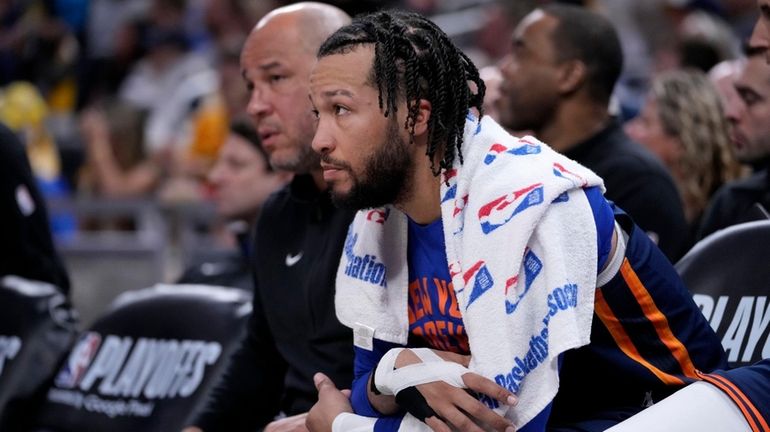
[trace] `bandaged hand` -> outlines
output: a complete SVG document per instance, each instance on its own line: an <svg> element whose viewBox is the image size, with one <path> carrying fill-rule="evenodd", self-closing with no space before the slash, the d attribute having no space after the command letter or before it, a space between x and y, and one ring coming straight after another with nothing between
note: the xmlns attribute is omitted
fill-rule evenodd
<svg viewBox="0 0 770 432"><path fill-rule="evenodd" d="M492 381L467 370L469 357L427 349L411 349L397 348L390 351L380 360L374 375L374 386L379 393L386 395L396 395L396 401L400 406L438 432L450 432L452 428L463 431L480 432L487 430L511 432L514 428L510 422L480 402L473 396L472 392L482 393L504 405L513 405L517 401L512 394Z"/></svg>

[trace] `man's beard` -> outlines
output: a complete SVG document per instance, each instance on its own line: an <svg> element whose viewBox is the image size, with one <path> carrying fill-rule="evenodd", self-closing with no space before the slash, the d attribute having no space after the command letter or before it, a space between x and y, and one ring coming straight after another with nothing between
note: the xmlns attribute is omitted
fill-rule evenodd
<svg viewBox="0 0 770 432"><path fill-rule="evenodd" d="M400 137L397 122L393 120L389 122L385 138L380 142L375 151L366 161L363 175L359 177L352 170L348 164L337 161L332 162L349 172L352 182L352 188L346 193L335 193L332 188L332 199L335 205L356 210L369 208L373 208L404 201L411 192L411 179L414 169L414 162L411 158L408 143Z"/></svg>
<svg viewBox="0 0 770 432"><path fill-rule="evenodd" d="M274 170L287 171L297 174L306 174L316 170L320 169L320 156L308 146L300 148L297 154L294 158L287 160L270 160L270 165Z"/></svg>

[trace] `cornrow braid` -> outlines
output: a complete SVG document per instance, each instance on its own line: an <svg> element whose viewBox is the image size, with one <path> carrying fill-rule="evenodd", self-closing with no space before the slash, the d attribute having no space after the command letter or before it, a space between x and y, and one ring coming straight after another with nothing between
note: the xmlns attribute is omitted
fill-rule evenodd
<svg viewBox="0 0 770 432"><path fill-rule="evenodd" d="M423 99L430 101L432 109L428 125L428 143L425 154L431 159L431 169L435 176L452 167L456 158L462 163L463 132L469 109L477 108L480 119L483 114L482 105L485 89L477 68L468 57L455 46L444 32L432 22L419 14L403 11L383 11L356 17L351 24L341 28L329 37L320 48L318 57L348 53L361 45L374 44L374 57L370 81L379 91L379 106L386 117L397 112L398 102L405 101L408 110L405 128L409 131L410 141L414 141L414 129L419 111L418 100Z"/></svg>

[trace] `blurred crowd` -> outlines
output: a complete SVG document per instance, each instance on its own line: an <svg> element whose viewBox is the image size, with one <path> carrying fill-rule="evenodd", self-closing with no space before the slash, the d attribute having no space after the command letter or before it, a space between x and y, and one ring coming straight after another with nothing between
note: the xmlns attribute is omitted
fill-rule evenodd
<svg viewBox="0 0 770 432"><path fill-rule="evenodd" d="M93 217L70 203L137 201L168 208L213 208L201 218L195 216L194 228L234 246L231 235L220 235L228 212L217 212L219 195L226 194L226 176L212 172L217 157L234 135L230 124L245 124L248 90L241 76L239 58L243 43L254 24L268 11L289 1L207 0L8 0L0 2L0 120L21 137L37 181L51 208L51 226L58 243L73 241L82 231L137 230L137 222L125 217ZM743 103L732 84L746 63L746 43L757 15L753 0L588 0L574 1L608 16L619 31L625 62L611 101L611 108L630 136L653 152L663 163L675 181L689 228L689 238L670 258L676 259L698 238L702 215L712 195L724 183L750 174L755 159L730 143ZM352 15L385 7L399 7L418 11L434 19L480 66L488 87L488 114L497 117L499 87L504 78L499 69L511 45L508 36L527 13L548 1L430 0L350 1L330 1ZM269 190L284 183L268 183Z"/></svg>
<svg viewBox="0 0 770 432"><path fill-rule="evenodd" d="M316 395L310 379L320 360L349 375L349 331L336 321L333 302L337 264L353 211L333 206L315 147L313 136L320 112L308 110L307 85L318 44L351 16L388 7L420 12L438 25L477 66L486 89L482 111L515 136L531 135L603 178L604 197L624 210L668 259L666 270L706 236L730 225L770 216L770 37L757 26L757 0L330 0L311 16L330 18L308 22L292 7L270 16L270 11L296 2L273 0L0 0L0 165L5 211L0 224L0 276L12 274L53 283L69 296L86 325L97 318L118 293L160 282L236 287L255 294L248 334L225 385L236 392L218 396L207 414L216 419L233 400L252 401L237 394L241 387L262 391L242 365L268 375L278 388L284 374L293 406L280 407L300 427ZM253 421L272 421L275 395L267 390L265 408L257 419L250 405L234 406ZM578 4L610 19L597 19L549 3ZM322 320L318 336L307 329L305 318ZM476 89L484 87L475 72L466 75ZM280 366L259 368L250 356ZM505 152L533 152L528 145ZM494 145L486 157L496 158Z"/></svg>

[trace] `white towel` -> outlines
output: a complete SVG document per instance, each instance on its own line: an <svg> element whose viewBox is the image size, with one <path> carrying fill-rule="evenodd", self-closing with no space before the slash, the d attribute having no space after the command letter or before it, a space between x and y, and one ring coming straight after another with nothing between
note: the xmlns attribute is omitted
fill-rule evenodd
<svg viewBox="0 0 770 432"><path fill-rule="evenodd" d="M464 161L445 173L441 189L441 210L449 269L469 340L472 357L470 369L493 380L517 394L519 402L515 408L497 407L497 411L511 419L517 428L525 424L547 406L558 390L557 358L560 353L589 343L597 268L596 228L590 207L581 187L602 186L602 181L591 171L557 153L532 137L514 138L487 116L480 123L470 115L465 130L463 149ZM388 207L358 212L350 227L337 276L336 307L339 321L355 330L358 346L368 346L367 336L404 345L408 336L407 297L407 218L401 211Z"/></svg>

